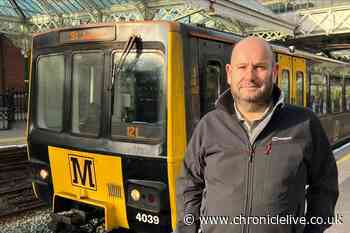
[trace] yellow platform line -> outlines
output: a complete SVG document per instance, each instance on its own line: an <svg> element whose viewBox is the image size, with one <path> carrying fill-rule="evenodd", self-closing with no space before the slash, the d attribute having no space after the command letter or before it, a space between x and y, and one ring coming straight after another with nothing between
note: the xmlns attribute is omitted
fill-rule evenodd
<svg viewBox="0 0 350 233"><path fill-rule="evenodd" d="M350 159L350 154L348 154L344 156L336 162L338 163L336 164L339 164L346 161Z"/></svg>

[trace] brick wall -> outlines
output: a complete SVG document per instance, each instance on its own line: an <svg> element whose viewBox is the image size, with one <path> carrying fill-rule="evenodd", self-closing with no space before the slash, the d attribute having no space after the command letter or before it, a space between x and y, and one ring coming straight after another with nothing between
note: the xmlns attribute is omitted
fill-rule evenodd
<svg viewBox="0 0 350 233"><path fill-rule="evenodd" d="M20 88L24 88L25 63L25 59L21 53L21 50L13 45L10 40L3 36L0 36L0 44L1 48L0 51L1 55L0 64L0 72L3 72L0 76L3 80L1 82L2 85L0 86L1 90L14 88L16 89Z"/></svg>

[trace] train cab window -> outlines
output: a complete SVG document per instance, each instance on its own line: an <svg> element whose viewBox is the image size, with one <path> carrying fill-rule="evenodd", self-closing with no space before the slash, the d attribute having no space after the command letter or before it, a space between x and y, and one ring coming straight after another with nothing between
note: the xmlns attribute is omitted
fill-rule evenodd
<svg viewBox="0 0 350 233"><path fill-rule="evenodd" d="M283 71L282 69L282 77L280 79L280 87L284 94L284 99L286 103L289 103L290 97L290 74L289 70L284 69Z"/></svg>
<svg viewBox="0 0 350 233"><path fill-rule="evenodd" d="M217 61L210 61L206 63L205 72L205 76L203 80L202 81L201 110L201 116L205 115L208 112L214 109L215 107L215 102L218 97L219 93L220 84L220 80L222 73L221 64Z"/></svg>
<svg viewBox="0 0 350 233"><path fill-rule="evenodd" d="M313 73L312 75L311 73L311 79L310 92L311 90L310 99L310 105L312 109L316 114L321 115L326 114L327 112L327 81L326 77L320 74Z"/></svg>
<svg viewBox="0 0 350 233"><path fill-rule="evenodd" d="M93 53L79 53L73 55L73 66L72 89L72 133L91 135L96 137L99 133L100 125L101 103L103 72L104 55L100 52L95 52Z"/></svg>
<svg viewBox="0 0 350 233"><path fill-rule="evenodd" d="M65 70L64 65L64 55L51 55L49 56L40 57L37 64L37 83L36 83L38 92L37 101L36 114L38 127L41 128L57 131L61 131L63 123L63 98Z"/></svg>
<svg viewBox="0 0 350 233"><path fill-rule="evenodd" d="M342 85L342 78L331 78L330 96L331 103L330 108L331 106L331 112L334 113L342 112L343 110L343 104Z"/></svg>
<svg viewBox="0 0 350 233"><path fill-rule="evenodd" d="M345 79L345 105L346 111L350 111L350 79L349 79L350 77L349 77Z"/></svg>
<svg viewBox="0 0 350 233"><path fill-rule="evenodd" d="M297 71L296 74L296 104L302 106L304 105L304 73L300 71Z"/></svg>
<svg viewBox="0 0 350 233"><path fill-rule="evenodd" d="M164 101L163 85L164 77L164 57L159 51L144 51L140 54L132 52L127 55L125 60L122 64L118 76L115 81L114 92L114 100L111 130L112 136L118 139L137 139L144 140L161 139L163 135L163 129L162 124L164 117L164 109L163 105ZM121 52L116 52L114 58L114 63L118 64L121 57Z"/></svg>

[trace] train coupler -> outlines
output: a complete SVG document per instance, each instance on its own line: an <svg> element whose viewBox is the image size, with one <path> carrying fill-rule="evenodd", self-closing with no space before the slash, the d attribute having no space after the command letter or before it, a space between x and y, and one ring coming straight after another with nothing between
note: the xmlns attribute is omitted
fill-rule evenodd
<svg viewBox="0 0 350 233"><path fill-rule="evenodd" d="M104 218L98 219L87 219L87 213L83 211L74 209L68 211L57 213L53 213L51 216L52 219L48 226L50 230L56 233L86 233L105 232L101 229L104 229L103 225L104 223Z"/></svg>

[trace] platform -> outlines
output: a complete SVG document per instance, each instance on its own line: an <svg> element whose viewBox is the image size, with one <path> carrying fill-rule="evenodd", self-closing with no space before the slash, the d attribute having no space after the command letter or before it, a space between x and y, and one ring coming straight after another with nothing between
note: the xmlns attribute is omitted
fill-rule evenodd
<svg viewBox="0 0 350 233"><path fill-rule="evenodd" d="M4 146L13 145L21 145L26 144L26 139L25 135L26 129L26 121L16 121L11 124L11 129L9 130L0 130L0 147Z"/></svg>
<svg viewBox="0 0 350 233"><path fill-rule="evenodd" d="M334 225L328 229L325 233L348 233L350 228L350 154L347 154L347 155L343 157L337 161L339 177L339 185L340 193L336 208L336 214L337 214L343 217L341 219L343 223Z"/></svg>

